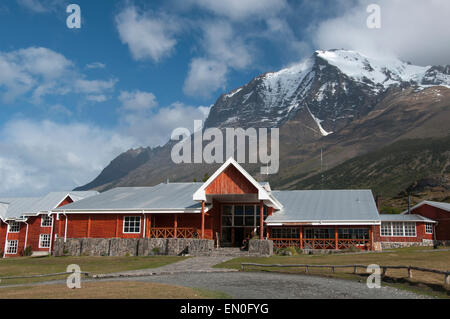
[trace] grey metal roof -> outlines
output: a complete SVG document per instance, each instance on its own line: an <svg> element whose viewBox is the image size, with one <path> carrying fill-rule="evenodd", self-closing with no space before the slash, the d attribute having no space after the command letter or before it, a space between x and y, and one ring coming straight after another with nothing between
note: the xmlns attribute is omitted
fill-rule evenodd
<svg viewBox="0 0 450 319"><path fill-rule="evenodd" d="M428 205L450 212L450 203L443 202L429 201L423 201L418 204L412 207L411 210L413 210L423 205ZM407 214L408 211L406 210L401 214Z"/></svg>
<svg viewBox="0 0 450 319"><path fill-rule="evenodd" d="M40 198L34 197L26 197L22 198L0 198L0 202L9 203L7 208L0 217L4 220L9 219L16 219L21 217L25 213L29 213L34 211L33 208L36 203Z"/></svg>
<svg viewBox="0 0 450 319"><path fill-rule="evenodd" d="M193 194L203 183L169 183L167 184L161 184L151 187L121 187L113 189L92 197L85 199L79 201L54 210L52 211L94 211L117 210L187 210L195 209L197 210L201 208L201 203L193 201Z"/></svg>
<svg viewBox="0 0 450 319"><path fill-rule="evenodd" d="M394 222L399 221L422 222L436 223L436 221L430 219L422 216L421 215L411 214L380 214L380 217L381 221L390 221Z"/></svg>
<svg viewBox="0 0 450 319"><path fill-rule="evenodd" d="M380 220L377 208L371 190L295 190L293 191L272 191L272 193L284 206L283 210L276 212L265 220L268 223L297 222L317 222L348 221L379 222Z"/></svg>
<svg viewBox="0 0 450 319"><path fill-rule="evenodd" d="M6 198L0 198L0 203L4 203L0 209L0 216L3 220L10 219L18 219L25 215L35 215L42 212L50 211L55 208L68 196L69 196L75 201L92 196L97 195L98 191L86 191L82 192L73 191L69 192L52 192L43 197L28 197Z"/></svg>

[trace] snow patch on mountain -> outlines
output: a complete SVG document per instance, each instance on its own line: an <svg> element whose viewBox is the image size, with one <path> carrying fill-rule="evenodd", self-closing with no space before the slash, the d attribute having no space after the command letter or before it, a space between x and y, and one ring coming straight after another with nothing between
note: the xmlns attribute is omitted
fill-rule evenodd
<svg viewBox="0 0 450 319"><path fill-rule="evenodd" d="M316 55L325 60L330 64L335 66L346 75L359 82L367 83L367 79L376 86L381 85L373 89L381 90L386 89L393 85L400 84L404 82L414 83L418 85L429 86L424 83L428 76L431 66L427 66L423 67L410 64L394 58L376 58L368 57L355 51L339 50L333 50L329 51L316 51ZM450 86L450 75L437 72L432 75L445 86Z"/></svg>
<svg viewBox="0 0 450 319"><path fill-rule="evenodd" d="M321 124L323 121L318 118L312 113L308 107L307 108L307 109L309 113L313 119L316 123L322 136L327 136L333 133L334 132L328 132L323 128Z"/></svg>

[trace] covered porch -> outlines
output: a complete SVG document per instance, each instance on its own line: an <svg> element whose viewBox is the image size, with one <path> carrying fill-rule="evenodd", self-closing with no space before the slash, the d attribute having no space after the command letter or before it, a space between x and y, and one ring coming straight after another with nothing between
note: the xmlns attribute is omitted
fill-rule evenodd
<svg viewBox="0 0 450 319"><path fill-rule="evenodd" d="M334 250L357 248L363 250L373 250L373 226L369 225L360 225L355 226L349 225L326 225L322 226L306 225L299 225L295 226L291 225L289 226L274 226L268 227L269 237L274 243L274 247L280 249L280 248L295 247L308 250L311 249Z"/></svg>

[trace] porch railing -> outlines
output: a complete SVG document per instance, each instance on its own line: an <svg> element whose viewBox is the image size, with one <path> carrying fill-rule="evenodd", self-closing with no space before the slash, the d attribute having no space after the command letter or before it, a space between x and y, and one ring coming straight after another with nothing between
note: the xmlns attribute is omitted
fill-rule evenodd
<svg viewBox="0 0 450 319"><path fill-rule="evenodd" d="M336 239L303 239L301 243L299 238L271 238L274 244L274 248L279 248L296 247L306 249L336 249ZM354 247L362 249L369 249L369 239L338 239L338 249L343 249L350 248Z"/></svg>
<svg viewBox="0 0 450 319"><path fill-rule="evenodd" d="M175 228L171 227L152 227L150 230L150 237L153 238L175 238ZM176 231L176 238L199 238L198 234L197 229L193 228L177 228Z"/></svg>

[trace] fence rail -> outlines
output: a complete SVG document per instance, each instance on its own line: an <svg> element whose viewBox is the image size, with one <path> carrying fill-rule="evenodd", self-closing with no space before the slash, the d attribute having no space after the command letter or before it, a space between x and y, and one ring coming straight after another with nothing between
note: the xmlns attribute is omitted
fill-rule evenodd
<svg viewBox="0 0 450 319"><path fill-rule="evenodd" d="M193 228L177 228L175 233L175 228L171 227L152 227L150 230L150 237L153 238L196 238L198 237L198 233L197 229Z"/></svg>
<svg viewBox="0 0 450 319"><path fill-rule="evenodd" d="M23 279L35 278L44 277L50 277L64 275L68 275L76 273L74 272L64 272L60 273L42 274L37 275L21 276L2 277L0 277L0 281L3 280ZM87 272L81 272L78 274L82 274L86 276L87 277L91 274Z"/></svg>
<svg viewBox="0 0 450 319"><path fill-rule="evenodd" d="M241 263L241 270L244 271L246 266L261 267L278 267L282 268L286 267L299 268L305 268L305 272L308 272L309 268L330 268L333 273L336 268L353 268L353 273L357 274L357 268L362 268L367 269L367 265L356 264L346 265L322 265L300 264L268 264L246 263ZM412 270L417 271L426 272L444 275L444 284L450 285L450 271L432 269L420 267L412 266L404 266L400 265L398 266L379 266L382 271L381 277L385 277L388 269L404 269L408 270L408 278L412 278Z"/></svg>
<svg viewBox="0 0 450 319"><path fill-rule="evenodd" d="M368 250L370 247L370 241L367 239L338 239L337 243L335 239L314 239L304 238L301 240L298 238L271 238L274 244L274 247L279 248L296 247L306 249L339 249L354 248L358 248L362 250Z"/></svg>

